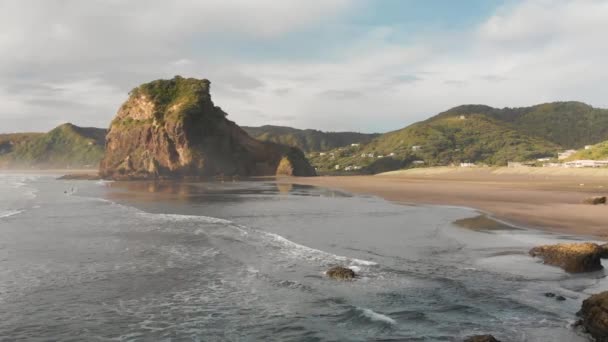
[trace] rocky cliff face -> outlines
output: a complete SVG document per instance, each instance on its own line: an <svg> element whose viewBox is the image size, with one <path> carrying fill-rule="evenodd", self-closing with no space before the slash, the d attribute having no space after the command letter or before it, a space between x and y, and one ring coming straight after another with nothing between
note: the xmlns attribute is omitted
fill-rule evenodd
<svg viewBox="0 0 608 342"><path fill-rule="evenodd" d="M170 80L160 80L141 85L132 91L129 98L120 108L110 127L106 140L106 152L100 164L101 177L113 179L142 179L204 177L220 175L258 176L275 174L301 176L312 176L316 173L300 150L282 145L255 140L233 122L225 118L227 114L211 102L209 81L176 76Z"/></svg>

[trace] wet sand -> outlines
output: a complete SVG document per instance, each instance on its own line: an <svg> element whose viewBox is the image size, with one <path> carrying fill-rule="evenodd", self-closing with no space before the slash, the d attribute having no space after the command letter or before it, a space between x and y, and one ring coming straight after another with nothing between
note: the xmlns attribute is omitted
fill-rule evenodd
<svg viewBox="0 0 608 342"><path fill-rule="evenodd" d="M290 182L332 188L356 193L375 195L393 201L405 204L427 204L471 207L490 214L497 218L511 223L550 231L593 236L608 240L608 207L604 205L593 205L581 204L584 199L593 196L608 196L608 170L564 170L559 172L537 168L531 169L486 168L472 169L448 168L444 167L395 172L371 176L355 176L300 178L279 180L279 182Z"/></svg>

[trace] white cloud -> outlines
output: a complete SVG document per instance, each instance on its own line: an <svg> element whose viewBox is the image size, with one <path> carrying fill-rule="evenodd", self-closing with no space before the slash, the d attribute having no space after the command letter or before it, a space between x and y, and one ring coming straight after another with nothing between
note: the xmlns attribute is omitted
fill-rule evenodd
<svg viewBox="0 0 608 342"><path fill-rule="evenodd" d="M359 1L338 0L334 1L142 1L14 1L0 3L0 77L5 81L0 86L0 130L29 129L29 122L4 119L15 117L41 118L39 129L46 129L59 118L79 124L106 125L133 86L146 81L177 74L211 79L214 101L230 114L230 118L243 125L284 124L305 128L371 131L396 129L462 103L483 103L495 106L520 106L555 100L581 100L597 106L608 106L603 86L608 73L604 66L608 48L603 42L608 34L608 2L591 0L572 1L532 0L508 4L476 26L463 31L425 33L401 43L397 28L385 27L370 28L367 34L340 43L341 50L331 46L331 59L251 58L247 55L221 51L222 39L254 43L272 41L299 29L315 27L325 20L336 22L355 8Z"/></svg>

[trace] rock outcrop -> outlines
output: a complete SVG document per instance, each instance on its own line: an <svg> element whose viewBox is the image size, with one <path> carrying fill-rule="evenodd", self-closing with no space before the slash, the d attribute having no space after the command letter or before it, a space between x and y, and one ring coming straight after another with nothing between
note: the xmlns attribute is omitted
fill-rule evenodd
<svg viewBox="0 0 608 342"><path fill-rule="evenodd" d="M529 254L534 257L538 257L542 259L545 264L561 267L561 268L570 273L576 273L597 271L602 269L601 257L605 251L600 246L594 243L562 243L554 245L539 246L530 250Z"/></svg>
<svg viewBox="0 0 608 342"><path fill-rule="evenodd" d="M219 107L215 106L211 99L209 81L176 76L170 80L159 80L142 85L132 90L128 99L120 108L110 127L106 139L106 152L100 164L100 173L103 178L116 179L148 179L206 177L221 175L232 176L264 176L277 174L295 176L312 176L316 173L301 151L295 148L268 142L262 142L252 138L236 124L226 118L227 114Z"/></svg>
<svg viewBox="0 0 608 342"><path fill-rule="evenodd" d="M354 271L348 268L343 267L339 266L335 266L326 271L326 275L331 278L333 279L340 280L349 280L354 279L356 275Z"/></svg>
<svg viewBox="0 0 608 342"><path fill-rule="evenodd" d="M607 197L605 196L596 196L594 197L590 197L583 200L583 203L586 204L597 205L602 204L606 204L607 200Z"/></svg>
<svg viewBox="0 0 608 342"><path fill-rule="evenodd" d="M472 336L465 339L464 342L501 342L494 337L495 336L489 335L474 335L476 336Z"/></svg>
<svg viewBox="0 0 608 342"><path fill-rule="evenodd" d="M586 329L586 331L594 337L597 342L608 342L608 291L606 291L592 296L583 301L581 310L577 313L581 318L580 324Z"/></svg>

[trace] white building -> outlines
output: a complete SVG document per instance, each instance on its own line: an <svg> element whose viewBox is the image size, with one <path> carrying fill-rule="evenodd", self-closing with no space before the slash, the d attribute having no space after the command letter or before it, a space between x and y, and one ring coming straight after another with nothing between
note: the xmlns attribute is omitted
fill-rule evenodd
<svg viewBox="0 0 608 342"><path fill-rule="evenodd" d="M466 162L461 162L460 165L460 167L467 168L475 167L475 164L474 163Z"/></svg>
<svg viewBox="0 0 608 342"><path fill-rule="evenodd" d="M589 168L608 167L608 160L574 160L576 161L572 161L564 163L564 166L570 168Z"/></svg>
<svg viewBox="0 0 608 342"><path fill-rule="evenodd" d="M358 147L361 145L358 143L352 143L351 146L354 147Z"/></svg>
<svg viewBox="0 0 608 342"><path fill-rule="evenodd" d="M422 160L416 160L412 162L412 164L417 165L422 165L426 163Z"/></svg>
<svg viewBox="0 0 608 342"><path fill-rule="evenodd" d="M388 155L392 157L396 155L394 154L396 153L392 152Z"/></svg>
<svg viewBox="0 0 608 342"><path fill-rule="evenodd" d="M366 156L365 152L364 154L363 152L361 155L361 158L365 158Z"/></svg>
<svg viewBox="0 0 608 342"><path fill-rule="evenodd" d="M538 158L537 161L542 162L547 162L551 160L551 158L547 157L543 158Z"/></svg>
<svg viewBox="0 0 608 342"><path fill-rule="evenodd" d="M367 157L374 158L374 153L369 153L367 156Z"/></svg>
<svg viewBox="0 0 608 342"><path fill-rule="evenodd" d="M338 170L340 169L340 165L335 165L335 169Z"/></svg>
<svg viewBox="0 0 608 342"><path fill-rule="evenodd" d="M324 156L327 154L323 152L322 152L318 154L320 155L318 156Z"/></svg>
<svg viewBox="0 0 608 342"><path fill-rule="evenodd" d="M594 146L590 145L585 145L584 148L586 150L588 150L592 148Z"/></svg>
<svg viewBox="0 0 608 342"><path fill-rule="evenodd" d="M412 151L417 151L421 149L423 147L419 145L415 145L413 146L412 147Z"/></svg>
<svg viewBox="0 0 608 342"><path fill-rule="evenodd" d="M465 120L466 118L466 116L464 115L460 115L459 119L461 120Z"/></svg>

